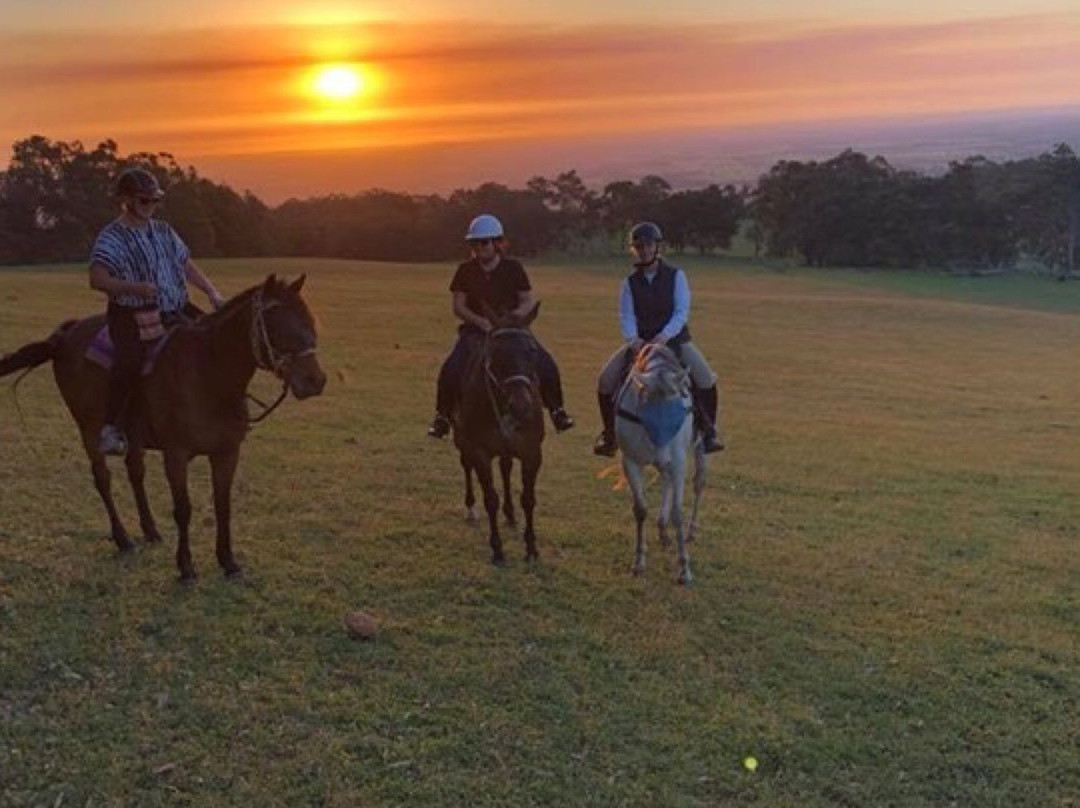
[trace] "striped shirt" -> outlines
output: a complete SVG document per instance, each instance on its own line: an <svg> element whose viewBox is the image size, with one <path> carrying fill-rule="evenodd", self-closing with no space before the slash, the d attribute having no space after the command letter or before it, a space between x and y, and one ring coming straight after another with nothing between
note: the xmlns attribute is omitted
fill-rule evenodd
<svg viewBox="0 0 1080 808"><path fill-rule="evenodd" d="M92 250L91 263L100 263L108 269L110 276L127 282L150 282L159 289L156 302L132 295L117 295L112 301L124 307L143 307L153 302L164 312L174 312L183 308L188 299L185 281L185 270L190 254L188 247L168 223L153 218L144 226L129 226L120 219L116 219L105 227L99 234Z"/></svg>

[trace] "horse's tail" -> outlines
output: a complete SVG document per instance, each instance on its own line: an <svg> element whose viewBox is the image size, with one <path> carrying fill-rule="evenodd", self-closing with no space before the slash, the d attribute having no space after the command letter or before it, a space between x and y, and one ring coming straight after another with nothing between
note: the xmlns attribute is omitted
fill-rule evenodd
<svg viewBox="0 0 1080 808"><path fill-rule="evenodd" d="M52 360L55 356L60 345L70 329L76 324L77 320L69 320L60 325L46 340L37 342L28 343L15 351L0 358L0 378L21 369L31 370L36 367Z"/></svg>

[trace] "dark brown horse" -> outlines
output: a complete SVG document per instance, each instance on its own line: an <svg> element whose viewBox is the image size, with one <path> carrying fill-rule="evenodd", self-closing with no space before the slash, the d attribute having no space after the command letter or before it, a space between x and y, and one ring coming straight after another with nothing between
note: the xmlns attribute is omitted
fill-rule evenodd
<svg viewBox="0 0 1080 808"><path fill-rule="evenodd" d="M455 426L455 437L466 479L467 503L471 492L470 470L475 472L482 491L489 522L492 562L497 565L506 564L498 523L499 498L493 479L492 460L498 456L503 477L506 500L510 499L510 467L514 457L520 460L522 486L521 505L525 518L526 560L538 559L534 527L535 485L542 461L541 445L544 437L543 413L537 368L538 345L529 328L538 313L539 302L526 317L487 315L495 327L487 334L480 350L470 363L463 380L460 407ZM512 504L507 503L505 513L510 523L514 521Z"/></svg>
<svg viewBox="0 0 1080 808"><path fill-rule="evenodd" d="M182 583L193 583L196 577L189 545L190 503L186 476L191 458L207 454L211 463L214 505L217 527L217 560L229 578L242 572L233 557L230 523L232 482L249 422L245 393L257 367L273 371L299 400L320 394L326 379L316 360L315 320L300 294L304 276L288 286L271 275L266 281L236 296L218 311L191 325L178 326L162 349L150 374L140 379L125 422L129 445L126 464L145 540L155 543L161 539L148 504L144 485L146 449L162 450L179 534L177 561ZM111 491L110 473L98 446L107 395L107 371L86 358L87 347L104 323L103 314L63 323L46 341L31 343L0 359L0 376L52 362L55 379L66 404L78 426L91 466L95 485L107 510L113 539L122 552L135 547L118 515Z"/></svg>

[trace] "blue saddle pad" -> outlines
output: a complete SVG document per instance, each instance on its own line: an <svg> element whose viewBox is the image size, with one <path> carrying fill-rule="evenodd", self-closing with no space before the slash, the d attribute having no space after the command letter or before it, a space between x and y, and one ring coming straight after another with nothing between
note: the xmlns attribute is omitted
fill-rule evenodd
<svg viewBox="0 0 1080 808"><path fill-rule="evenodd" d="M640 405L637 414L650 439L655 446L662 447L668 444L675 436L683 424L690 411L685 402L679 399L668 400L648 403Z"/></svg>

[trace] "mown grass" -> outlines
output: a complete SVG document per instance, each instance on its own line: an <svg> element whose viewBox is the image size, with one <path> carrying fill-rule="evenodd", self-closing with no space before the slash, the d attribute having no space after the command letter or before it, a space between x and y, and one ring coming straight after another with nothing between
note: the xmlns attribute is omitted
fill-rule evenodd
<svg viewBox="0 0 1080 808"><path fill-rule="evenodd" d="M894 276L772 272L732 262L693 261L694 332L721 374L730 450L713 463L701 539L692 549L694 587L673 585L673 553L651 544L647 575L631 578L632 521L626 497L588 450L596 429L592 377L614 345L618 266L561 262L530 267L543 306L536 330L560 360L577 430L549 439L539 487L540 565L528 568L515 541L508 569L491 568L484 533L461 521L460 474L451 448L424 438L436 370L452 338L445 267L279 260L207 262L220 287L234 293L269 271L311 273L307 294L322 323L321 359L331 378L321 399L286 405L249 437L237 482L235 529L245 582L228 584L214 567L206 463L194 469L196 589L179 589L170 545L117 558L72 427L47 369L21 386L22 425L6 383L0 391L0 805L935 806L1076 806L1080 789L1080 747L1074 721L1080 689L1080 571L1072 553L1080 526L1080 417L1075 352L1080 332L1076 311L1073 284L1046 284L1074 301L1062 308L1032 290L995 307L956 299L956 280L937 278L899 292ZM0 271L0 351L43 336L62 318L99 307L78 268ZM341 614L359 607L386 620L375 643L352 642L341 628ZM172 533L162 474L153 463L150 484L159 521ZM134 529L130 497L122 484L120 499Z"/></svg>

